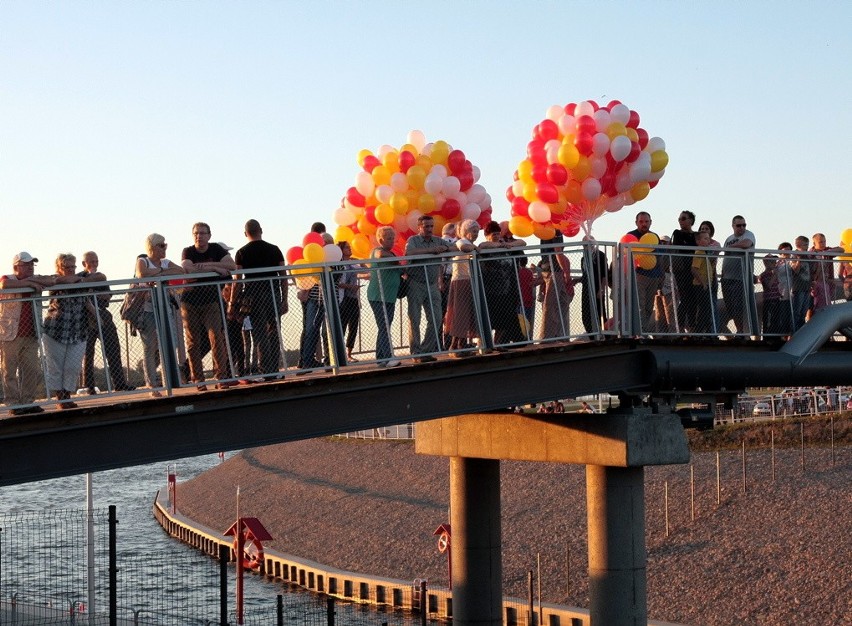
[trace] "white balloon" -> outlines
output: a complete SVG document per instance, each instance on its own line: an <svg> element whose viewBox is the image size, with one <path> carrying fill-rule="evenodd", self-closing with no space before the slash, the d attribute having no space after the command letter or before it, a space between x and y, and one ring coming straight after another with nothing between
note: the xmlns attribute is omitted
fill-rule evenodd
<svg viewBox="0 0 852 626"><path fill-rule="evenodd" d="M439 192L432 195L435 201L435 209L436 211L441 209L446 199L445 195Z"/></svg>
<svg viewBox="0 0 852 626"><path fill-rule="evenodd" d="M423 215L420 211L416 209L411 209L405 217L406 219L406 223L408 228L414 231L418 231L418 219Z"/></svg>
<svg viewBox="0 0 852 626"><path fill-rule="evenodd" d="M386 144L381 146L377 152L377 156L381 161L389 153L397 151L393 146Z"/></svg>
<svg viewBox="0 0 852 626"><path fill-rule="evenodd" d="M426 143L425 136L423 132L419 130L413 130L408 133L407 138L407 142L415 147L421 154Z"/></svg>
<svg viewBox="0 0 852 626"><path fill-rule="evenodd" d="M549 207L546 203L539 201L532 201L528 208L528 216L534 221L541 223L545 223L551 220L551 211Z"/></svg>
<svg viewBox="0 0 852 626"><path fill-rule="evenodd" d="M434 145L435 144L431 142L426 144L420 152L424 155L426 156L430 156L432 152Z"/></svg>
<svg viewBox="0 0 852 626"><path fill-rule="evenodd" d="M601 183L596 179L590 177L583 181L581 187L581 191L584 198L589 201L594 201L601 195Z"/></svg>
<svg viewBox="0 0 852 626"><path fill-rule="evenodd" d="M559 144L554 146L552 145L546 149L546 159L548 164L558 163L558 156L559 148L562 143L555 140L551 140ZM552 142L548 142L549 145Z"/></svg>
<svg viewBox="0 0 852 626"><path fill-rule="evenodd" d="M625 206L629 206L635 203L636 201L630 193L628 191L628 193L621 194L624 199L624 204Z"/></svg>
<svg viewBox="0 0 852 626"><path fill-rule="evenodd" d="M651 172L651 173L648 178L648 182L650 182L657 181L661 179L665 173L665 169L655 172Z"/></svg>
<svg viewBox="0 0 852 626"><path fill-rule="evenodd" d="M324 262L336 262L341 260L342 256L342 250L338 245L334 244L328 244L323 247L324 257Z"/></svg>
<svg viewBox="0 0 852 626"><path fill-rule="evenodd" d="M597 156L604 156L610 148L610 138L604 132L598 132L593 137L593 143L592 152Z"/></svg>
<svg viewBox="0 0 852 626"><path fill-rule="evenodd" d="M625 125L628 123L630 116L630 108L623 104L618 104L611 108L610 114L611 120Z"/></svg>
<svg viewBox="0 0 852 626"><path fill-rule="evenodd" d="M608 166L605 157L599 156L591 156L589 160L591 176L595 178L600 179L606 172Z"/></svg>
<svg viewBox="0 0 852 626"><path fill-rule="evenodd" d="M564 113L564 108L559 105L553 105L548 108L546 115L546 118L558 123L559 120Z"/></svg>
<svg viewBox="0 0 852 626"><path fill-rule="evenodd" d="M439 164L435 164L437 165L433 165L429 173L431 175L433 174L440 177L442 179L448 175L448 171L445 165Z"/></svg>
<svg viewBox="0 0 852 626"><path fill-rule="evenodd" d="M617 174L616 179L615 185L617 193L623 193L628 191L632 188L633 184L631 177L630 170L625 168Z"/></svg>
<svg viewBox="0 0 852 626"><path fill-rule="evenodd" d="M624 135L620 135L613 139L610 149L610 153L616 162L620 162L629 156L632 145L630 139Z"/></svg>
<svg viewBox="0 0 852 626"><path fill-rule="evenodd" d="M521 180L517 180L513 182L512 188L513 194L517 197L523 196L524 184ZM485 194L483 192L483 199ZM484 187L483 190L484 192Z"/></svg>
<svg viewBox="0 0 852 626"><path fill-rule="evenodd" d="M358 192L366 198L372 195L375 189L375 184L370 173L362 171L357 174L355 187Z"/></svg>
<svg viewBox="0 0 852 626"><path fill-rule="evenodd" d="M427 176L424 182L424 187L425 191L433 196L441 191L443 184L442 178L439 176L435 176L431 175Z"/></svg>
<svg viewBox="0 0 852 626"><path fill-rule="evenodd" d="M599 132L605 132L609 126L611 122L611 117L610 112L605 109L599 109L598 111L594 112L593 116L595 120L596 124L596 130Z"/></svg>
<svg viewBox="0 0 852 626"><path fill-rule="evenodd" d="M336 210L333 217L335 223L341 226L348 226L354 223L356 220L355 214L349 209L345 207L341 207Z"/></svg>
<svg viewBox="0 0 852 626"><path fill-rule="evenodd" d="M461 214L461 219L469 219L476 220L479 216L481 212L481 209L479 205L475 203L467 203L463 208Z"/></svg>
<svg viewBox="0 0 852 626"><path fill-rule="evenodd" d="M409 187L408 182L407 176L401 172L395 172L391 177L390 185L393 190L397 192L403 192L407 191Z"/></svg>
<svg viewBox="0 0 852 626"><path fill-rule="evenodd" d="M469 201L479 204L486 194L485 188L479 184L475 184L467 191L468 199ZM515 184L520 183L519 187L522 195L523 189L523 183L520 181L514 181L512 189L516 196L520 194L516 193L517 186Z"/></svg>
<svg viewBox="0 0 852 626"><path fill-rule="evenodd" d="M484 210L482 211L488 210L492 205L492 199L490 195L491 194L486 193L485 199L481 202L479 203L481 208Z"/></svg>
<svg viewBox="0 0 852 626"><path fill-rule="evenodd" d="M576 106L574 114L575 117L578 118L585 115L592 116L594 113L594 108L592 104L587 101L583 101Z"/></svg>
<svg viewBox="0 0 852 626"><path fill-rule="evenodd" d="M468 194L462 191L460 191L452 197L459 202L459 206L463 207L470 202L469 197L468 199Z"/></svg>
<svg viewBox="0 0 852 626"><path fill-rule="evenodd" d="M351 204L348 199L344 198L343 204L345 208L351 211L355 215L360 215L363 211L363 207L357 207Z"/></svg>
<svg viewBox="0 0 852 626"><path fill-rule="evenodd" d="M647 181L651 173L651 166L650 155L646 153L642 153L639 157L631 166L630 171L631 179L634 185L638 183Z"/></svg>
<svg viewBox="0 0 852 626"><path fill-rule="evenodd" d="M576 120L574 116L569 115L565 114L560 119L558 123L560 133L564 136L575 133L576 127Z"/></svg>
<svg viewBox="0 0 852 626"><path fill-rule="evenodd" d="M608 200L605 206L605 210L608 212L616 212L621 209L624 205L624 196L620 193L613 197Z"/></svg>
<svg viewBox="0 0 852 626"><path fill-rule="evenodd" d="M659 137L652 137L649 141L645 149L648 153L652 153L661 150L665 150L665 143L663 139Z"/></svg>
<svg viewBox="0 0 852 626"><path fill-rule="evenodd" d="M380 185L375 191L375 195L377 200L381 203L387 203L390 199L394 192L393 188L389 185Z"/></svg>
<svg viewBox="0 0 852 626"><path fill-rule="evenodd" d="M407 219L407 215L403 215L395 214L393 225L395 229L399 232L404 232L408 227Z"/></svg>
<svg viewBox="0 0 852 626"><path fill-rule="evenodd" d="M461 185L460 181L454 176L448 176L443 180L442 187L442 192L447 198L456 196L459 193Z"/></svg>
<svg viewBox="0 0 852 626"><path fill-rule="evenodd" d="M478 182L481 176L481 171L479 167L474 165L472 169L473 178L474 182Z"/></svg>

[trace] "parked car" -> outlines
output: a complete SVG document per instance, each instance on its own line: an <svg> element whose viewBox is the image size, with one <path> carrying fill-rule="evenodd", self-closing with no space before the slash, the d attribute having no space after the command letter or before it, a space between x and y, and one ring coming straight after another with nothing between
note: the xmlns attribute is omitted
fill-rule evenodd
<svg viewBox="0 0 852 626"><path fill-rule="evenodd" d="M770 404L767 402L757 402L754 406L752 412L753 416L758 417L764 417L772 415L772 410Z"/></svg>

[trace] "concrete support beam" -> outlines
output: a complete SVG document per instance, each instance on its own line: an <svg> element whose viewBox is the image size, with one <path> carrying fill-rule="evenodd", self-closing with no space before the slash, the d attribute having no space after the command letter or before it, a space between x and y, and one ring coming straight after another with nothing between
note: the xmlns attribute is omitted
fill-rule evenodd
<svg viewBox="0 0 852 626"><path fill-rule="evenodd" d="M450 457L451 542L453 605L453 622L455 626L502 626L502 591L500 477L500 461Z"/></svg>
<svg viewBox="0 0 852 626"><path fill-rule="evenodd" d="M646 408L633 408L628 412L599 415L564 414L560 415L524 415L509 413L493 413L471 414L418 423L415 452L431 455L601 465L616 467L634 467L689 462L690 455L686 437L678 416L673 414L656 414Z"/></svg>
<svg viewBox="0 0 852 626"><path fill-rule="evenodd" d="M589 465L587 469L587 499L590 618L592 626L647 626L647 607L644 486L644 468L620 468Z"/></svg>

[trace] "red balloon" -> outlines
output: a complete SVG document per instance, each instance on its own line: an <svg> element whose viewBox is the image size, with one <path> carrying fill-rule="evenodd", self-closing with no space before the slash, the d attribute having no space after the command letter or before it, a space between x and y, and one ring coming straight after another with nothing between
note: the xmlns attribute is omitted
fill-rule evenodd
<svg viewBox="0 0 852 626"><path fill-rule="evenodd" d="M621 237L620 242L621 243L635 243L639 241L639 239L634 235L628 233Z"/></svg>
<svg viewBox="0 0 852 626"><path fill-rule="evenodd" d="M577 224L570 224L566 230L563 234L567 237L576 237L580 230L580 226Z"/></svg>
<svg viewBox="0 0 852 626"><path fill-rule="evenodd" d="M605 108L609 111L615 106L622 103L618 100L611 100L606 106Z"/></svg>
<svg viewBox="0 0 852 626"><path fill-rule="evenodd" d="M506 192L506 197L509 202L512 203L516 197L513 190L513 186L508 186ZM517 177L514 179L517 180Z"/></svg>
<svg viewBox="0 0 852 626"><path fill-rule="evenodd" d="M545 119L538 126L538 137L545 141L545 142L552 139L556 139L558 137L559 131L557 124L553 120Z"/></svg>
<svg viewBox="0 0 852 626"><path fill-rule="evenodd" d="M363 167L366 172L371 173L375 167L381 165L381 161L377 157L373 155L369 155L364 158L364 162Z"/></svg>
<svg viewBox="0 0 852 626"><path fill-rule="evenodd" d="M576 121L577 130L578 134L586 133L592 135L596 132L596 123L593 117L586 115L578 117Z"/></svg>
<svg viewBox="0 0 852 626"><path fill-rule="evenodd" d="M527 156L530 161L535 164L540 163L546 163L546 152L544 146L544 142L540 139L534 139L527 144Z"/></svg>
<svg viewBox="0 0 852 626"><path fill-rule="evenodd" d="M518 196L520 197L515 197L512 201L511 213L514 217L514 215L524 216L528 216L528 211L529 203L524 197Z"/></svg>
<svg viewBox="0 0 852 626"><path fill-rule="evenodd" d="M637 160L641 153L642 148L638 142L631 142L631 150L625 160L627 162L633 162Z"/></svg>
<svg viewBox="0 0 852 626"><path fill-rule="evenodd" d="M652 189L656 187L659 181L660 180L655 180L653 181L649 181L648 184L649 184L649 188Z"/></svg>
<svg viewBox="0 0 852 626"><path fill-rule="evenodd" d="M549 204L558 202L559 196L556 186L548 182L537 183L536 190L536 195L541 201Z"/></svg>
<svg viewBox="0 0 852 626"><path fill-rule="evenodd" d="M347 191L347 200L353 205L359 207L365 207L365 197L359 193L355 187L350 187Z"/></svg>
<svg viewBox="0 0 852 626"><path fill-rule="evenodd" d="M536 183L541 183L547 181L547 165L543 163L534 166L531 172L531 176Z"/></svg>
<svg viewBox="0 0 852 626"><path fill-rule="evenodd" d="M591 104L593 108L594 111L596 111L600 109L600 106L593 100L588 100L589 104Z"/></svg>
<svg viewBox="0 0 852 626"><path fill-rule="evenodd" d="M474 180L473 173L466 170L463 170L455 175L457 177L460 183L460 190L465 191L469 190L474 184Z"/></svg>
<svg viewBox="0 0 852 626"><path fill-rule="evenodd" d="M416 162L416 157L409 151L405 150L400 153L399 158L400 172L406 173Z"/></svg>
<svg viewBox="0 0 852 626"><path fill-rule="evenodd" d="M607 171L601 178L600 180L602 192L603 193L611 197L615 196L617 192L615 186L615 175L612 171Z"/></svg>
<svg viewBox="0 0 852 626"><path fill-rule="evenodd" d="M573 116L575 112L576 108L576 103L570 103L565 105L564 109L566 114L569 115Z"/></svg>
<svg viewBox="0 0 852 626"><path fill-rule="evenodd" d="M566 168L559 163L554 163L547 166L547 180L554 185L564 185L568 179L568 172Z"/></svg>
<svg viewBox="0 0 852 626"><path fill-rule="evenodd" d="M641 128L635 128L638 136L638 141L640 149L644 149L647 145L649 141L649 134L645 129Z"/></svg>
<svg viewBox="0 0 852 626"><path fill-rule="evenodd" d="M486 225L491 221L492 213L489 209L481 212L479 217L476 220L480 227L481 228L485 228Z"/></svg>
<svg viewBox="0 0 852 626"><path fill-rule="evenodd" d="M591 155L593 151L593 135L588 132L580 132L575 139L575 146L582 155L587 156Z"/></svg>
<svg viewBox="0 0 852 626"><path fill-rule="evenodd" d="M303 258L303 247L299 246L295 246L288 249L285 257L288 264L290 265L294 264L296 260Z"/></svg>
<svg viewBox="0 0 852 626"><path fill-rule="evenodd" d="M315 243L323 247L325 243L323 238L320 233L310 232L303 237L303 247L311 243Z"/></svg>
<svg viewBox="0 0 852 626"><path fill-rule="evenodd" d="M632 110L630 112L629 119L626 126L634 129L638 128L640 121L640 116L636 111Z"/></svg>
<svg viewBox="0 0 852 626"><path fill-rule="evenodd" d="M455 198L449 198L445 200L440 212L443 217L448 220L452 220L459 216L461 208L460 203Z"/></svg>
<svg viewBox="0 0 852 626"><path fill-rule="evenodd" d="M462 170L466 161L464 153L460 150L452 150L447 157L447 164L450 170L454 175Z"/></svg>
<svg viewBox="0 0 852 626"><path fill-rule="evenodd" d="M366 206L365 209L365 217L370 223L374 225L379 226L380 224L376 218L375 215L376 206Z"/></svg>

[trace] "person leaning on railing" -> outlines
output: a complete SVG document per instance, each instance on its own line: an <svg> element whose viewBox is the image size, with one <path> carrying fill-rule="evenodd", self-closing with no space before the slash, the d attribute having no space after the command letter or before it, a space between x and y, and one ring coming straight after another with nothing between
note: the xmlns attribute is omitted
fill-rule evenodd
<svg viewBox="0 0 852 626"><path fill-rule="evenodd" d="M37 322L32 294L20 293L0 294L0 353L2 364L2 380L5 404L10 407L10 415L18 415L44 412L40 406L33 404L41 373L38 356ZM25 250L13 256L13 273L0 277L0 289L32 289L36 296L44 289L56 284L56 277L50 276L34 275L34 265L39 261Z"/></svg>

